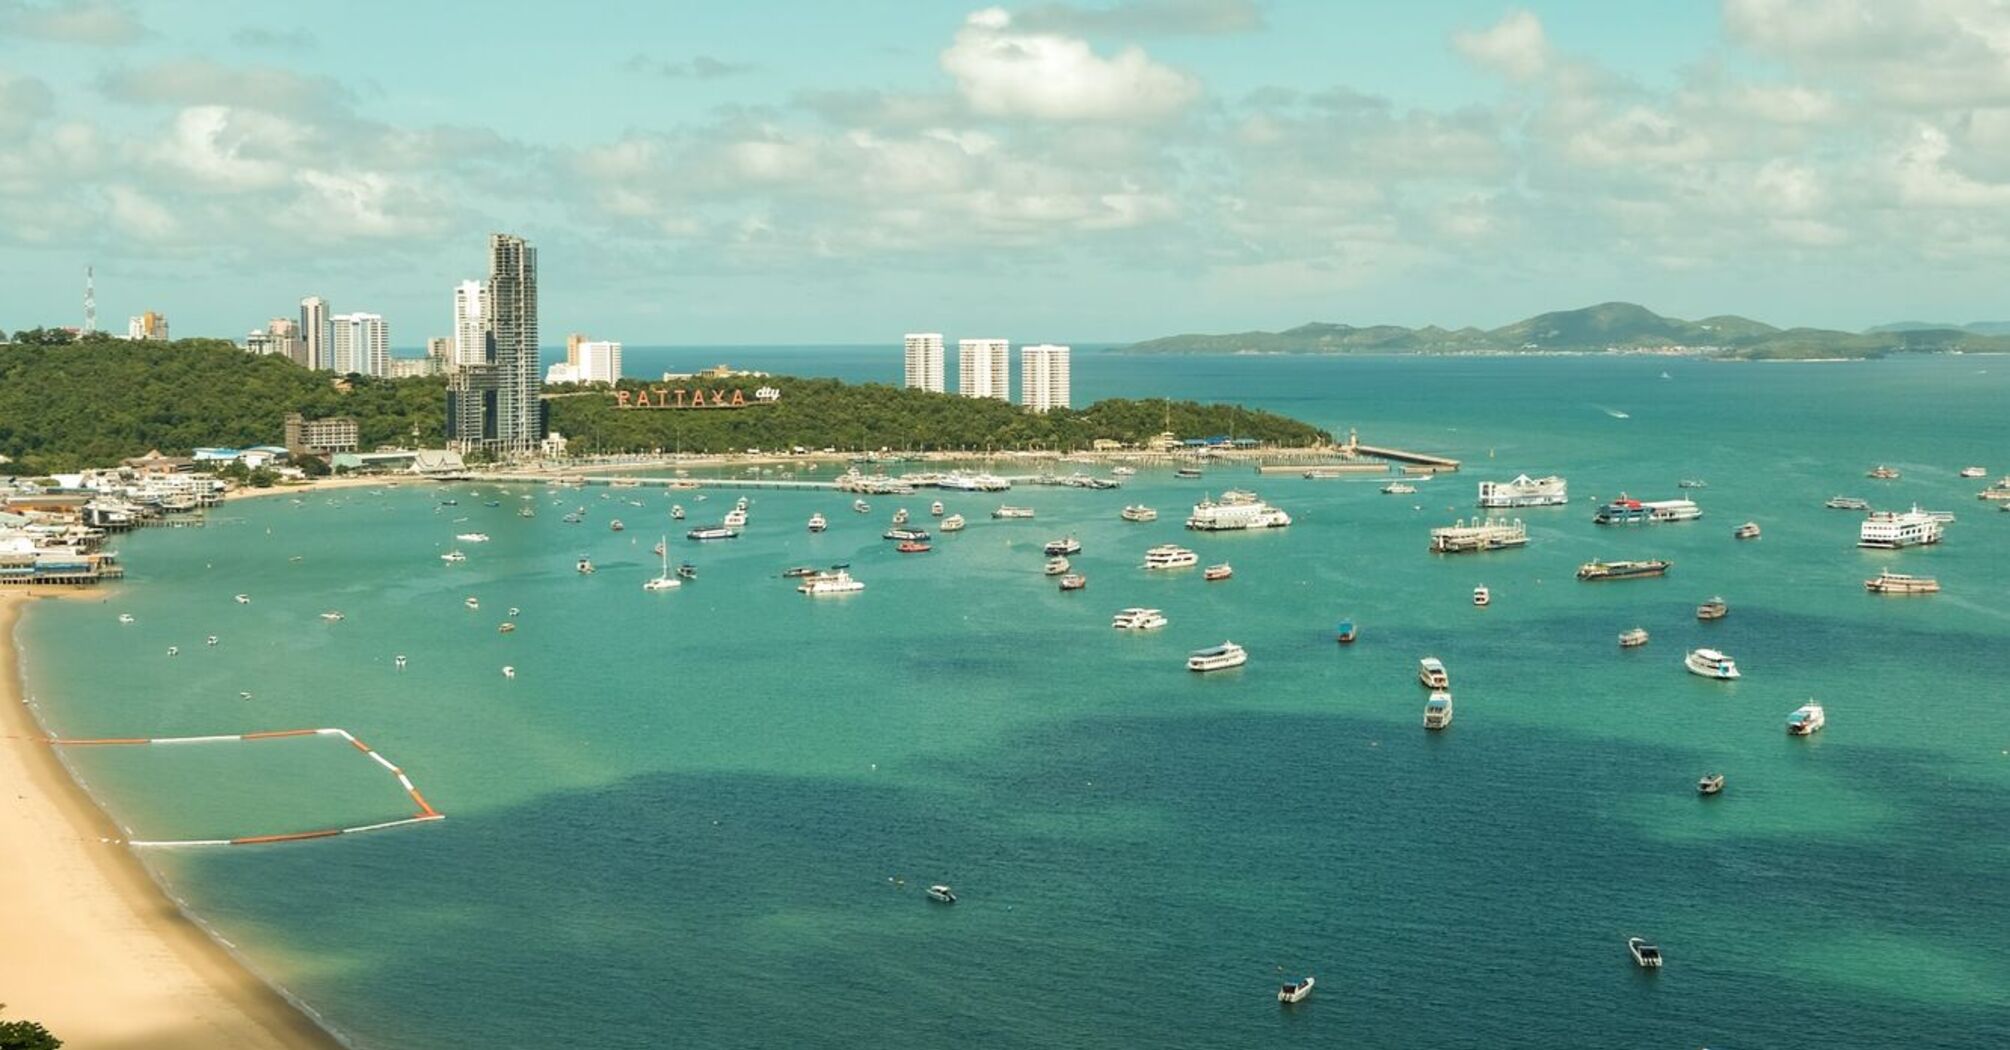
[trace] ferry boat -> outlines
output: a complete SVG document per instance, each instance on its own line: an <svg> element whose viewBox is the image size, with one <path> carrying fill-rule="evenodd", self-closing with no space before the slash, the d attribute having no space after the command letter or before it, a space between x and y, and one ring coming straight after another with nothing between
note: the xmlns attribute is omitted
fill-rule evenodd
<svg viewBox="0 0 2010 1050"><path fill-rule="evenodd" d="M456 549L440 555L441 561L449 563L460 563L466 561L466 555L462 552Z"/></svg>
<svg viewBox="0 0 2010 1050"><path fill-rule="evenodd" d="M1473 604L1477 607L1485 607L1490 605L1490 589L1484 585L1475 586L1472 596Z"/></svg>
<svg viewBox="0 0 2010 1050"><path fill-rule="evenodd" d="M1427 688L1435 690L1449 690L1448 673L1442 661L1434 657L1427 657L1420 660L1418 678L1421 684Z"/></svg>
<svg viewBox="0 0 2010 1050"><path fill-rule="evenodd" d="M1911 510L1902 512L1871 512L1860 526L1858 546L1864 548L1893 549L1938 543L1942 536L1943 524L1915 505Z"/></svg>
<svg viewBox="0 0 2010 1050"><path fill-rule="evenodd" d="M1227 563L1220 563L1206 567L1203 571L1203 580L1208 581L1216 581L1230 579L1233 573L1232 566Z"/></svg>
<svg viewBox="0 0 2010 1050"><path fill-rule="evenodd" d="M924 553L932 550L931 545L924 541L918 540L907 540L897 544L895 550L900 553Z"/></svg>
<svg viewBox="0 0 2010 1050"><path fill-rule="evenodd" d="M1086 576L1076 573L1069 573L1062 576L1059 582L1059 589L1064 592L1083 589L1086 585Z"/></svg>
<svg viewBox="0 0 2010 1050"><path fill-rule="evenodd" d="M799 592L809 596L832 596L861 591L866 588L863 583L851 577L847 570L842 568L835 568L826 572L821 572L806 578L797 588Z"/></svg>
<svg viewBox="0 0 2010 1050"><path fill-rule="evenodd" d="M1827 500L1824 504L1826 508L1858 511L1867 511L1871 509L1871 504L1862 498L1838 495Z"/></svg>
<svg viewBox="0 0 2010 1050"><path fill-rule="evenodd" d="M1451 526L1433 528L1430 532L1429 549L1435 553L1474 553L1509 549L1525 546L1529 539L1526 524L1519 519L1510 520L1490 518L1483 520L1477 518L1470 523L1461 518Z"/></svg>
<svg viewBox="0 0 2010 1050"><path fill-rule="evenodd" d="M966 527L966 520L959 514L951 514L943 519L941 523L941 531L946 533L960 531Z"/></svg>
<svg viewBox="0 0 2010 1050"><path fill-rule="evenodd" d="M1895 480L1901 477L1900 471L1881 464L1867 472L1866 476L1873 479L1886 480Z"/></svg>
<svg viewBox="0 0 2010 1050"><path fill-rule="evenodd" d="M670 517L674 520L684 520L686 516L685 510L681 504L673 504L670 510Z"/></svg>
<svg viewBox="0 0 2010 1050"><path fill-rule="evenodd" d="M1734 531L1734 538L1742 540L1759 538L1761 534L1760 526L1755 522L1748 521L1738 526Z"/></svg>
<svg viewBox="0 0 2010 1050"><path fill-rule="evenodd" d="M457 541L470 543L480 543L489 542L490 538L487 534L479 532L466 533L458 534L454 537Z"/></svg>
<svg viewBox="0 0 2010 1050"><path fill-rule="evenodd" d="M1049 541L1044 545L1043 552L1048 556L1079 554L1082 548L1080 543L1074 536L1068 536L1062 539Z"/></svg>
<svg viewBox="0 0 2010 1050"><path fill-rule="evenodd" d="M1198 479L1202 477L1202 472L1198 468L1186 467L1182 467L1175 470L1174 477L1180 479Z"/></svg>
<svg viewBox="0 0 2010 1050"><path fill-rule="evenodd" d="M1169 622L1159 609L1134 607L1122 610L1113 616L1112 627L1121 630L1152 630L1164 627Z"/></svg>
<svg viewBox="0 0 2010 1050"><path fill-rule="evenodd" d="M917 528L895 527L883 532L883 539L891 541L910 542L924 542L930 539L930 534L925 530Z"/></svg>
<svg viewBox="0 0 2010 1050"><path fill-rule="evenodd" d="M930 900L940 903L951 904L955 903L957 899L951 887L945 884L936 884L928 887L926 892Z"/></svg>
<svg viewBox="0 0 2010 1050"><path fill-rule="evenodd" d="M1247 654L1244 648L1230 641L1226 641L1220 645L1194 651L1188 655L1186 666L1190 671L1205 672L1227 669L1241 666L1247 662Z"/></svg>
<svg viewBox="0 0 2010 1050"><path fill-rule="evenodd" d="M897 509L892 518L891 524L897 526L906 524L910 519L909 511L904 507Z"/></svg>
<svg viewBox="0 0 2010 1050"><path fill-rule="evenodd" d="M1644 628L1636 627L1620 634L1618 639L1620 647L1625 648L1639 647L1647 644L1649 640L1649 634Z"/></svg>
<svg viewBox="0 0 2010 1050"><path fill-rule="evenodd" d="M1826 720L1824 707L1817 702L1811 701L1792 712L1786 722L1787 731L1790 735L1807 736L1824 728Z"/></svg>
<svg viewBox="0 0 2010 1050"><path fill-rule="evenodd" d="M933 517L940 518L944 516L945 510L944 504L939 499L931 503L930 512Z"/></svg>
<svg viewBox="0 0 2010 1050"><path fill-rule="evenodd" d="M870 512L870 505L862 499L856 499L852 505L852 509L857 513L864 514Z"/></svg>
<svg viewBox="0 0 2010 1050"><path fill-rule="evenodd" d="M1698 519L1703 513L1693 501L1685 499L1650 501L1639 500L1623 495L1600 508L1594 515L1593 522L1602 525L1677 522Z"/></svg>
<svg viewBox="0 0 2010 1050"><path fill-rule="evenodd" d="M1262 501L1250 493L1231 492L1223 494L1220 501L1205 500L1195 505L1185 524L1188 529L1203 531L1226 531L1271 528L1289 526L1293 521L1287 513Z"/></svg>
<svg viewBox="0 0 2010 1050"><path fill-rule="evenodd" d="M2010 501L2010 475L2006 475L1994 482L1987 488L1978 494L1979 499L1999 502Z"/></svg>
<svg viewBox="0 0 2010 1050"><path fill-rule="evenodd" d="M740 534L737 530L721 524L719 525L699 526L688 531L686 535L688 540L699 541L727 540L737 538Z"/></svg>
<svg viewBox="0 0 2010 1050"><path fill-rule="evenodd" d="M587 557L583 556L577 560L575 567L576 572L583 575L590 575L595 573L595 568L592 562Z"/></svg>
<svg viewBox="0 0 2010 1050"><path fill-rule="evenodd" d="M1567 482L1563 477L1553 475L1535 479L1523 474L1506 483L1481 481L1478 487L1478 506L1491 509L1560 505L1568 503Z"/></svg>
<svg viewBox="0 0 2010 1050"><path fill-rule="evenodd" d="M1351 618L1340 621L1336 628L1336 642L1340 644L1352 644L1358 636L1358 630L1355 622Z"/></svg>
<svg viewBox="0 0 2010 1050"><path fill-rule="evenodd" d="M745 510L740 508L736 508L725 514L722 523L726 528L739 529L746 525L748 516Z"/></svg>
<svg viewBox="0 0 2010 1050"><path fill-rule="evenodd" d="M1627 942L1628 949L1637 965L1644 969L1658 969L1662 967L1663 958L1659 948L1639 937L1630 937Z"/></svg>
<svg viewBox="0 0 2010 1050"><path fill-rule="evenodd" d="M1866 591L1875 594L1908 595L1938 593L1941 587L1935 577L1915 576L1895 573L1885 570L1877 577L1864 581Z"/></svg>
<svg viewBox="0 0 2010 1050"><path fill-rule="evenodd" d="M807 527L809 532L814 533L820 533L826 530L828 526L828 520L819 512L812 515L808 520Z"/></svg>
<svg viewBox="0 0 2010 1050"><path fill-rule="evenodd" d="M1196 552L1176 545L1166 544L1152 548L1146 552L1145 561L1143 567L1148 570L1164 570L1189 567L1199 564Z"/></svg>
<svg viewBox="0 0 2010 1050"><path fill-rule="evenodd" d="M671 574L667 559L667 535L657 546L657 551L662 558L662 566L659 576L645 581L643 585L643 590L652 592L674 589L681 586L681 580Z"/></svg>
<svg viewBox="0 0 2010 1050"><path fill-rule="evenodd" d="M1962 478L1977 478L1986 477L1987 471L1982 466L1970 466L1961 470L1958 475Z"/></svg>
<svg viewBox="0 0 2010 1050"><path fill-rule="evenodd" d="M1127 505L1120 513L1120 518L1125 521L1137 523L1151 522L1158 518L1158 512L1153 508L1141 505Z"/></svg>
<svg viewBox="0 0 2010 1050"><path fill-rule="evenodd" d="M1384 494L1416 494L1417 488L1413 485L1399 481L1393 481L1382 487L1380 491Z"/></svg>
<svg viewBox="0 0 2010 1050"><path fill-rule="evenodd" d="M1067 574L1071 569L1071 565L1066 557L1056 556L1048 559L1045 564L1043 571L1045 575L1056 576Z"/></svg>
<svg viewBox="0 0 2010 1050"><path fill-rule="evenodd" d="M1444 691L1433 691L1427 700L1423 718L1423 726L1428 730L1440 730L1449 726L1453 719L1453 706L1451 694Z"/></svg>
<svg viewBox="0 0 2010 1050"><path fill-rule="evenodd" d="M1589 562L1580 566L1576 573L1576 578L1581 581L1656 577L1664 575L1673 564L1666 560L1645 560L1641 561Z"/></svg>
<svg viewBox="0 0 2010 1050"><path fill-rule="evenodd" d="M617 532L624 531L625 526L620 519L611 519L609 525L610 531Z"/></svg>
<svg viewBox="0 0 2010 1050"><path fill-rule="evenodd" d="M1308 975L1301 980L1281 985L1278 992L1278 999L1281 1004L1293 1004L1301 1002L1311 994L1316 983L1315 978Z"/></svg>
<svg viewBox="0 0 2010 1050"><path fill-rule="evenodd" d="M995 519L1031 519L1035 517L1035 511L1031 508L1008 505L1001 505L993 511L991 516Z"/></svg>
<svg viewBox="0 0 2010 1050"><path fill-rule="evenodd" d="M1726 616L1728 612L1728 606L1721 597L1713 597L1697 607L1696 612L1697 619L1703 621L1717 620Z"/></svg>
<svg viewBox="0 0 2010 1050"><path fill-rule="evenodd" d="M1704 677L1722 680L1734 680L1741 676L1732 658L1714 649L1703 648L1694 650L1686 654L1684 662L1686 668L1692 673Z"/></svg>
<svg viewBox="0 0 2010 1050"><path fill-rule="evenodd" d="M1718 794L1723 790L1725 778L1722 773L1708 773L1699 778L1697 788L1699 795L1710 796Z"/></svg>

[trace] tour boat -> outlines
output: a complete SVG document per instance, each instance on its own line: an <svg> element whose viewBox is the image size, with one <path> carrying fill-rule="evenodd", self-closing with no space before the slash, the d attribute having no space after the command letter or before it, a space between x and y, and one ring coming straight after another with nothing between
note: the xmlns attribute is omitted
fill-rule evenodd
<svg viewBox="0 0 2010 1050"><path fill-rule="evenodd" d="M953 514L944 518L941 523L941 530L946 533L960 531L966 527L966 520L959 514Z"/></svg>
<svg viewBox="0 0 2010 1050"><path fill-rule="evenodd" d="M1561 505L1568 503L1567 483L1564 478L1552 475L1540 478L1531 478L1524 473L1505 483L1481 481L1478 490L1478 506L1495 509Z"/></svg>
<svg viewBox="0 0 2010 1050"><path fill-rule="evenodd" d="M1637 627L1624 632L1619 635L1619 647L1626 648L1643 646L1649 642L1649 633L1643 628Z"/></svg>
<svg viewBox="0 0 2010 1050"><path fill-rule="evenodd" d="M1657 577L1665 574L1673 563L1665 560L1648 560L1644 561L1589 562L1580 566L1576 573L1576 578L1581 581Z"/></svg>
<svg viewBox="0 0 2010 1050"><path fill-rule="evenodd" d="M906 524L910 518L909 512L904 506L897 509L892 517L891 524L897 526Z"/></svg>
<svg viewBox="0 0 2010 1050"><path fill-rule="evenodd" d="M582 556L576 563L576 572L583 575L588 575L592 574L596 571L592 562L586 557Z"/></svg>
<svg viewBox="0 0 2010 1050"><path fill-rule="evenodd" d="M1935 577L1905 575L1883 570L1878 577L1864 581L1866 589L1869 593L1902 595L1938 593L1941 587Z"/></svg>
<svg viewBox="0 0 2010 1050"><path fill-rule="evenodd" d="M856 499L852 505L852 509L856 512L862 514L869 513L870 509L870 505L862 499Z"/></svg>
<svg viewBox="0 0 2010 1050"><path fill-rule="evenodd" d="M1858 547L1878 549L1898 549L1911 546L1936 544L1943 537L1943 523L1915 505L1907 512L1873 512L1867 515L1860 527Z"/></svg>
<svg viewBox="0 0 2010 1050"><path fill-rule="evenodd" d="M617 532L624 531L625 527L623 523L620 519L612 519L609 525L610 531Z"/></svg>
<svg viewBox="0 0 2010 1050"><path fill-rule="evenodd" d="M846 570L841 568L835 568L827 572L822 572L807 578L796 588L799 592L811 596L821 596L838 595L861 591L866 588L863 583L852 578Z"/></svg>
<svg viewBox="0 0 2010 1050"><path fill-rule="evenodd" d="M826 518L820 513L814 513L808 520L808 530L812 533L820 533L826 530L828 523Z"/></svg>
<svg viewBox="0 0 2010 1050"><path fill-rule="evenodd" d="M896 526L883 533L883 539L891 541L912 542L926 541L930 539L930 535L926 530Z"/></svg>
<svg viewBox="0 0 2010 1050"><path fill-rule="evenodd" d="M1714 649L1702 648L1687 652L1684 661L1685 667L1692 673L1704 677L1722 680L1734 680L1740 678L1740 673L1733 660L1728 656Z"/></svg>
<svg viewBox="0 0 2010 1050"><path fill-rule="evenodd" d="M931 515L938 518L943 517L945 512L944 504L939 499L931 503L930 511Z"/></svg>
<svg viewBox="0 0 2010 1050"><path fill-rule="evenodd" d="M1451 693L1439 690L1433 692L1428 696L1423 718L1423 726L1428 730L1440 730L1452 723L1454 713Z"/></svg>
<svg viewBox="0 0 2010 1050"><path fill-rule="evenodd" d="M1794 710L1785 724L1789 734L1799 736L1809 736L1825 727L1825 711L1821 704L1812 701Z"/></svg>
<svg viewBox="0 0 2010 1050"><path fill-rule="evenodd" d="M1057 556L1079 554L1082 548L1080 543L1074 536L1068 536L1062 539L1048 541L1043 548L1043 553L1050 556Z"/></svg>
<svg viewBox="0 0 2010 1050"><path fill-rule="evenodd" d="M1868 471L1866 476L1873 479L1886 480L1897 480L1901 475L1898 470L1881 464Z"/></svg>
<svg viewBox="0 0 2010 1050"><path fill-rule="evenodd" d="M1063 575L1071 571L1071 564L1065 556L1056 556L1048 559L1044 567L1044 574L1051 576Z"/></svg>
<svg viewBox="0 0 2010 1050"><path fill-rule="evenodd" d="M1759 538L1761 534L1760 526L1755 522L1748 521L1740 525L1735 529L1733 534L1736 539L1748 539Z"/></svg>
<svg viewBox="0 0 2010 1050"><path fill-rule="evenodd" d="M721 524L693 528L686 533L687 539L700 542L707 541L733 539L737 538L740 534L737 530Z"/></svg>
<svg viewBox="0 0 2010 1050"><path fill-rule="evenodd" d="M464 607L474 610L479 608L479 601L477 597L471 596L464 599Z"/></svg>
<svg viewBox="0 0 2010 1050"><path fill-rule="evenodd" d="M490 538L487 534L478 532L456 534L455 538L458 542L477 543L489 542Z"/></svg>
<svg viewBox="0 0 2010 1050"><path fill-rule="evenodd" d="M243 594L241 593L234 596L234 601L238 604L249 604L251 600L248 594Z"/></svg>
<svg viewBox="0 0 2010 1050"><path fill-rule="evenodd" d="M1191 567L1198 564L1198 557L1195 552L1176 545L1166 544L1152 548L1146 552L1145 561L1143 567L1148 570L1163 570L1187 567Z"/></svg>
<svg viewBox="0 0 2010 1050"><path fill-rule="evenodd" d="M1280 1003L1293 1004L1303 1001L1312 993L1316 982L1314 977L1308 975L1301 980L1281 985L1278 992L1278 999Z"/></svg>
<svg viewBox="0 0 2010 1050"><path fill-rule="evenodd" d="M1725 779L1722 773L1709 773L1701 777L1696 785L1699 794L1707 796L1719 794L1723 790Z"/></svg>
<svg viewBox="0 0 2010 1050"><path fill-rule="evenodd" d="M1232 668L1241 666L1247 662L1247 654L1244 648L1232 642L1226 641L1220 645L1194 651L1188 655L1186 666L1190 671L1205 672Z"/></svg>
<svg viewBox="0 0 2010 1050"><path fill-rule="evenodd" d="M466 561L466 554L457 550L452 550L440 555L441 561L449 563L460 563Z"/></svg>
<svg viewBox="0 0 2010 1050"><path fill-rule="evenodd" d="M1157 519L1159 513L1153 508L1142 505L1127 505L1120 513L1120 518L1125 521L1137 523L1151 522Z"/></svg>
<svg viewBox="0 0 2010 1050"><path fill-rule="evenodd" d="M1477 607L1485 607L1490 605L1490 589L1484 585L1475 586L1472 596L1473 604Z"/></svg>
<svg viewBox="0 0 2010 1050"><path fill-rule="evenodd" d="M1448 673L1442 661L1434 657L1427 657L1420 660L1418 678L1422 685L1433 690L1449 690Z"/></svg>
<svg viewBox="0 0 2010 1050"><path fill-rule="evenodd" d="M1685 499L1650 501L1642 501L1623 494L1600 508L1594 515L1593 522L1602 525L1679 522L1700 518L1703 512L1693 501Z"/></svg>
<svg viewBox="0 0 2010 1050"><path fill-rule="evenodd" d="M1059 582L1059 590L1064 591L1073 591L1082 589L1086 587L1086 576L1076 573L1063 574Z"/></svg>
<svg viewBox="0 0 2010 1050"><path fill-rule="evenodd" d="M1839 495L1831 498L1825 502L1824 506L1830 509L1855 510L1868 511L1871 507L1870 503L1862 498Z"/></svg>
<svg viewBox="0 0 2010 1050"><path fill-rule="evenodd" d="M1380 491L1384 494L1414 494L1418 491L1414 485L1399 481L1393 481L1382 487Z"/></svg>
<svg viewBox="0 0 2010 1050"><path fill-rule="evenodd" d="M1707 621L1720 619L1728 614L1728 606L1721 597L1713 597L1697 607L1696 615L1699 620Z"/></svg>
<svg viewBox="0 0 2010 1050"><path fill-rule="evenodd" d="M1031 519L1035 517L1035 511L1031 508L1007 505L1002 505L993 511L991 516L995 519Z"/></svg>
<svg viewBox="0 0 2010 1050"><path fill-rule="evenodd" d="M1658 969L1662 967L1663 960L1660 948L1639 937L1630 937L1627 942L1628 949L1637 965L1644 969Z"/></svg>
<svg viewBox="0 0 2010 1050"><path fill-rule="evenodd" d="M1356 623L1350 618L1341 620L1336 629L1336 642L1340 644L1350 644L1354 642L1359 634Z"/></svg>
<svg viewBox="0 0 2010 1050"><path fill-rule="evenodd" d="M1197 468L1183 467L1175 470L1174 477L1181 479L1198 479L1202 477L1202 472Z"/></svg>
<svg viewBox="0 0 2010 1050"><path fill-rule="evenodd" d="M662 558L662 566L659 576L645 581L643 588L647 591L660 591L674 589L681 586L681 580L671 574L667 560L667 535L663 541L659 543L655 549Z"/></svg>
<svg viewBox="0 0 2010 1050"><path fill-rule="evenodd" d="M1224 492L1219 500L1205 500L1195 505L1185 524L1188 529L1203 531L1224 531L1275 528L1289 526L1293 521L1286 512L1266 503L1249 493Z"/></svg>
<svg viewBox="0 0 2010 1050"><path fill-rule="evenodd" d="M746 525L748 516L744 509L737 507L724 515L722 523L725 527L732 529L739 529Z"/></svg>
<svg viewBox="0 0 2010 1050"><path fill-rule="evenodd" d="M928 887L926 892L930 900L941 903L950 904L955 903L957 899L949 885L943 884L935 884Z"/></svg>
<svg viewBox="0 0 2010 1050"><path fill-rule="evenodd" d="M671 507L670 515L673 520L684 520L686 516L685 510L680 503Z"/></svg>
<svg viewBox="0 0 2010 1050"><path fill-rule="evenodd" d="M1124 609L1113 616L1112 627L1121 630L1151 630L1165 627L1169 621L1159 609L1133 607Z"/></svg>
<svg viewBox="0 0 2010 1050"><path fill-rule="evenodd" d="M1203 571L1203 578L1207 581L1216 581L1229 579L1234 574L1231 566L1228 562L1207 566Z"/></svg>
<svg viewBox="0 0 2010 1050"><path fill-rule="evenodd" d="M921 540L906 540L898 543L895 548L898 553L924 553L932 550L931 544Z"/></svg>

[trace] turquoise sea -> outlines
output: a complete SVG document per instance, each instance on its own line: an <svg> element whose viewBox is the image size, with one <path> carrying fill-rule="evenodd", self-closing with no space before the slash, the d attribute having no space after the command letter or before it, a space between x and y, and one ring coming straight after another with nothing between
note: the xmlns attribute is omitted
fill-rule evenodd
<svg viewBox="0 0 2010 1050"><path fill-rule="evenodd" d="M878 539L897 504L924 518L931 496L875 497L868 517L839 495L755 491L745 538L701 547L666 520L672 500L716 518L732 495L514 487L413 485L230 504L207 527L126 537L129 583L101 602L38 605L21 628L29 691L63 736L156 736L339 725L399 763L448 820L427 826L295 844L146 854L189 906L359 1048L505 1047L2004 1047L2010 1031L2010 522L1955 473L1971 462L2010 474L2010 358L1953 357L1846 364L1764 365L1653 359L1143 358L1077 351L1076 395L1228 398L1468 463L1409 497L1380 495L1378 481L1315 481L1218 468L1197 483L1146 470L1121 491L1015 490L1037 522L990 521L998 496L946 496L972 525L915 557ZM141 838L212 837L395 819L412 806L385 771L335 739L73 751L68 756L119 819ZM1427 529L1471 514L1476 481L1522 472L1566 474L1574 504L1531 511L1528 549L1449 559L1425 553ZM1837 493L1958 513L1940 547L1885 554L1854 549L1857 516L1820 506ZM1191 535L1179 524L1193 499L1229 487L1254 488L1298 520L1270 534ZM753 368L891 380L899 367L889 350L734 349L711 355ZM1673 498L1685 477L1706 479L1699 522L1612 530L1590 524L1593 496ZM776 576L789 564L850 562L865 593L811 602ZM1458 702L1455 725L1427 735L1414 665L1425 654L1446 660ZM1229 582L1138 570L1144 549L1173 540L1236 567ZM1675 561L1666 579L1581 585L1570 574L1582 560L1650 556ZM1078 535L1089 588L1062 595L1040 571L1043 540ZM1941 578L1940 596L1876 599L1860 584L1884 566ZM670 594L643 593L663 533L701 578ZM1247 668L1203 677L1182 670L1185 652L1227 639L1249 647ZM1680 656L1699 644L1726 649L1746 675L1728 685L1684 674ZM1110 631L1113 610L1161 606L1172 623L1149 637ZM1810 696L1828 705L1826 732L1793 740L1782 720ZM1667 968L1643 974L1625 954L1632 933L1659 941ZM1274 985L1309 972L1320 984L1309 1002L1280 1010ZM438 560L458 531L490 533L459 566ZM1732 613L1703 625L1692 607L1718 593ZM1156 524L1120 522L1127 502L1156 505ZM923 886L952 882L961 903L930 905ZM1725 794L1701 800L1695 778L1724 771ZM1615 634L1638 624L1653 642L1622 652ZM1341 648L1330 632L1351 614L1363 638ZM1864 479L1878 462L1904 472L1895 483ZM1764 526L1756 543L1730 537L1747 518Z"/></svg>

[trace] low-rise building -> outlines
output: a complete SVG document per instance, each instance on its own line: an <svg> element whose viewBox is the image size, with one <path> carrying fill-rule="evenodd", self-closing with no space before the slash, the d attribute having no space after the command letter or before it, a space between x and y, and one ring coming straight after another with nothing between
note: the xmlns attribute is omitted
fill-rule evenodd
<svg viewBox="0 0 2010 1050"><path fill-rule="evenodd" d="M354 419L346 417L332 417L307 421L300 413L292 413L286 416L284 445L290 454L320 455L341 452L353 452L358 448L359 436L358 425Z"/></svg>

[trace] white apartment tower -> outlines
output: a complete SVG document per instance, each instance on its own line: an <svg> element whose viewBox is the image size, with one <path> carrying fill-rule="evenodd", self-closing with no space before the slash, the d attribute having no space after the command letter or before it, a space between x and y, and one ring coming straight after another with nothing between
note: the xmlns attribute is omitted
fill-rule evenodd
<svg viewBox="0 0 2010 1050"><path fill-rule="evenodd" d="M576 345L577 360L573 381L581 383L601 383L613 385L621 378L622 343L618 341L580 340Z"/></svg>
<svg viewBox="0 0 2010 1050"><path fill-rule="evenodd" d="M302 299L300 304L299 339L295 360L298 365L315 370L326 370L332 367L329 345L330 338L329 325L330 310L328 302L320 296L309 296Z"/></svg>
<svg viewBox="0 0 2010 1050"><path fill-rule="evenodd" d="M1003 339L959 339L959 395L967 397L987 397L1010 401L1010 342Z"/></svg>
<svg viewBox="0 0 2010 1050"><path fill-rule="evenodd" d="M384 318L380 315L364 313L333 315L331 319L331 369L340 374L352 373L380 377L389 376L388 334Z"/></svg>
<svg viewBox="0 0 2010 1050"><path fill-rule="evenodd" d="M1031 412L1044 413L1054 408L1070 408L1070 347L1043 344L1024 346L1021 352L1022 373L1021 386L1021 404Z"/></svg>
<svg viewBox="0 0 2010 1050"><path fill-rule="evenodd" d="M487 289L481 281L467 280L456 285L454 295L451 367L457 368L487 363L488 359L484 321L487 310Z"/></svg>
<svg viewBox="0 0 2010 1050"><path fill-rule="evenodd" d="M941 393L945 391L944 352L944 339L942 333L907 333L904 338L905 354L904 387Z"/></svg>

